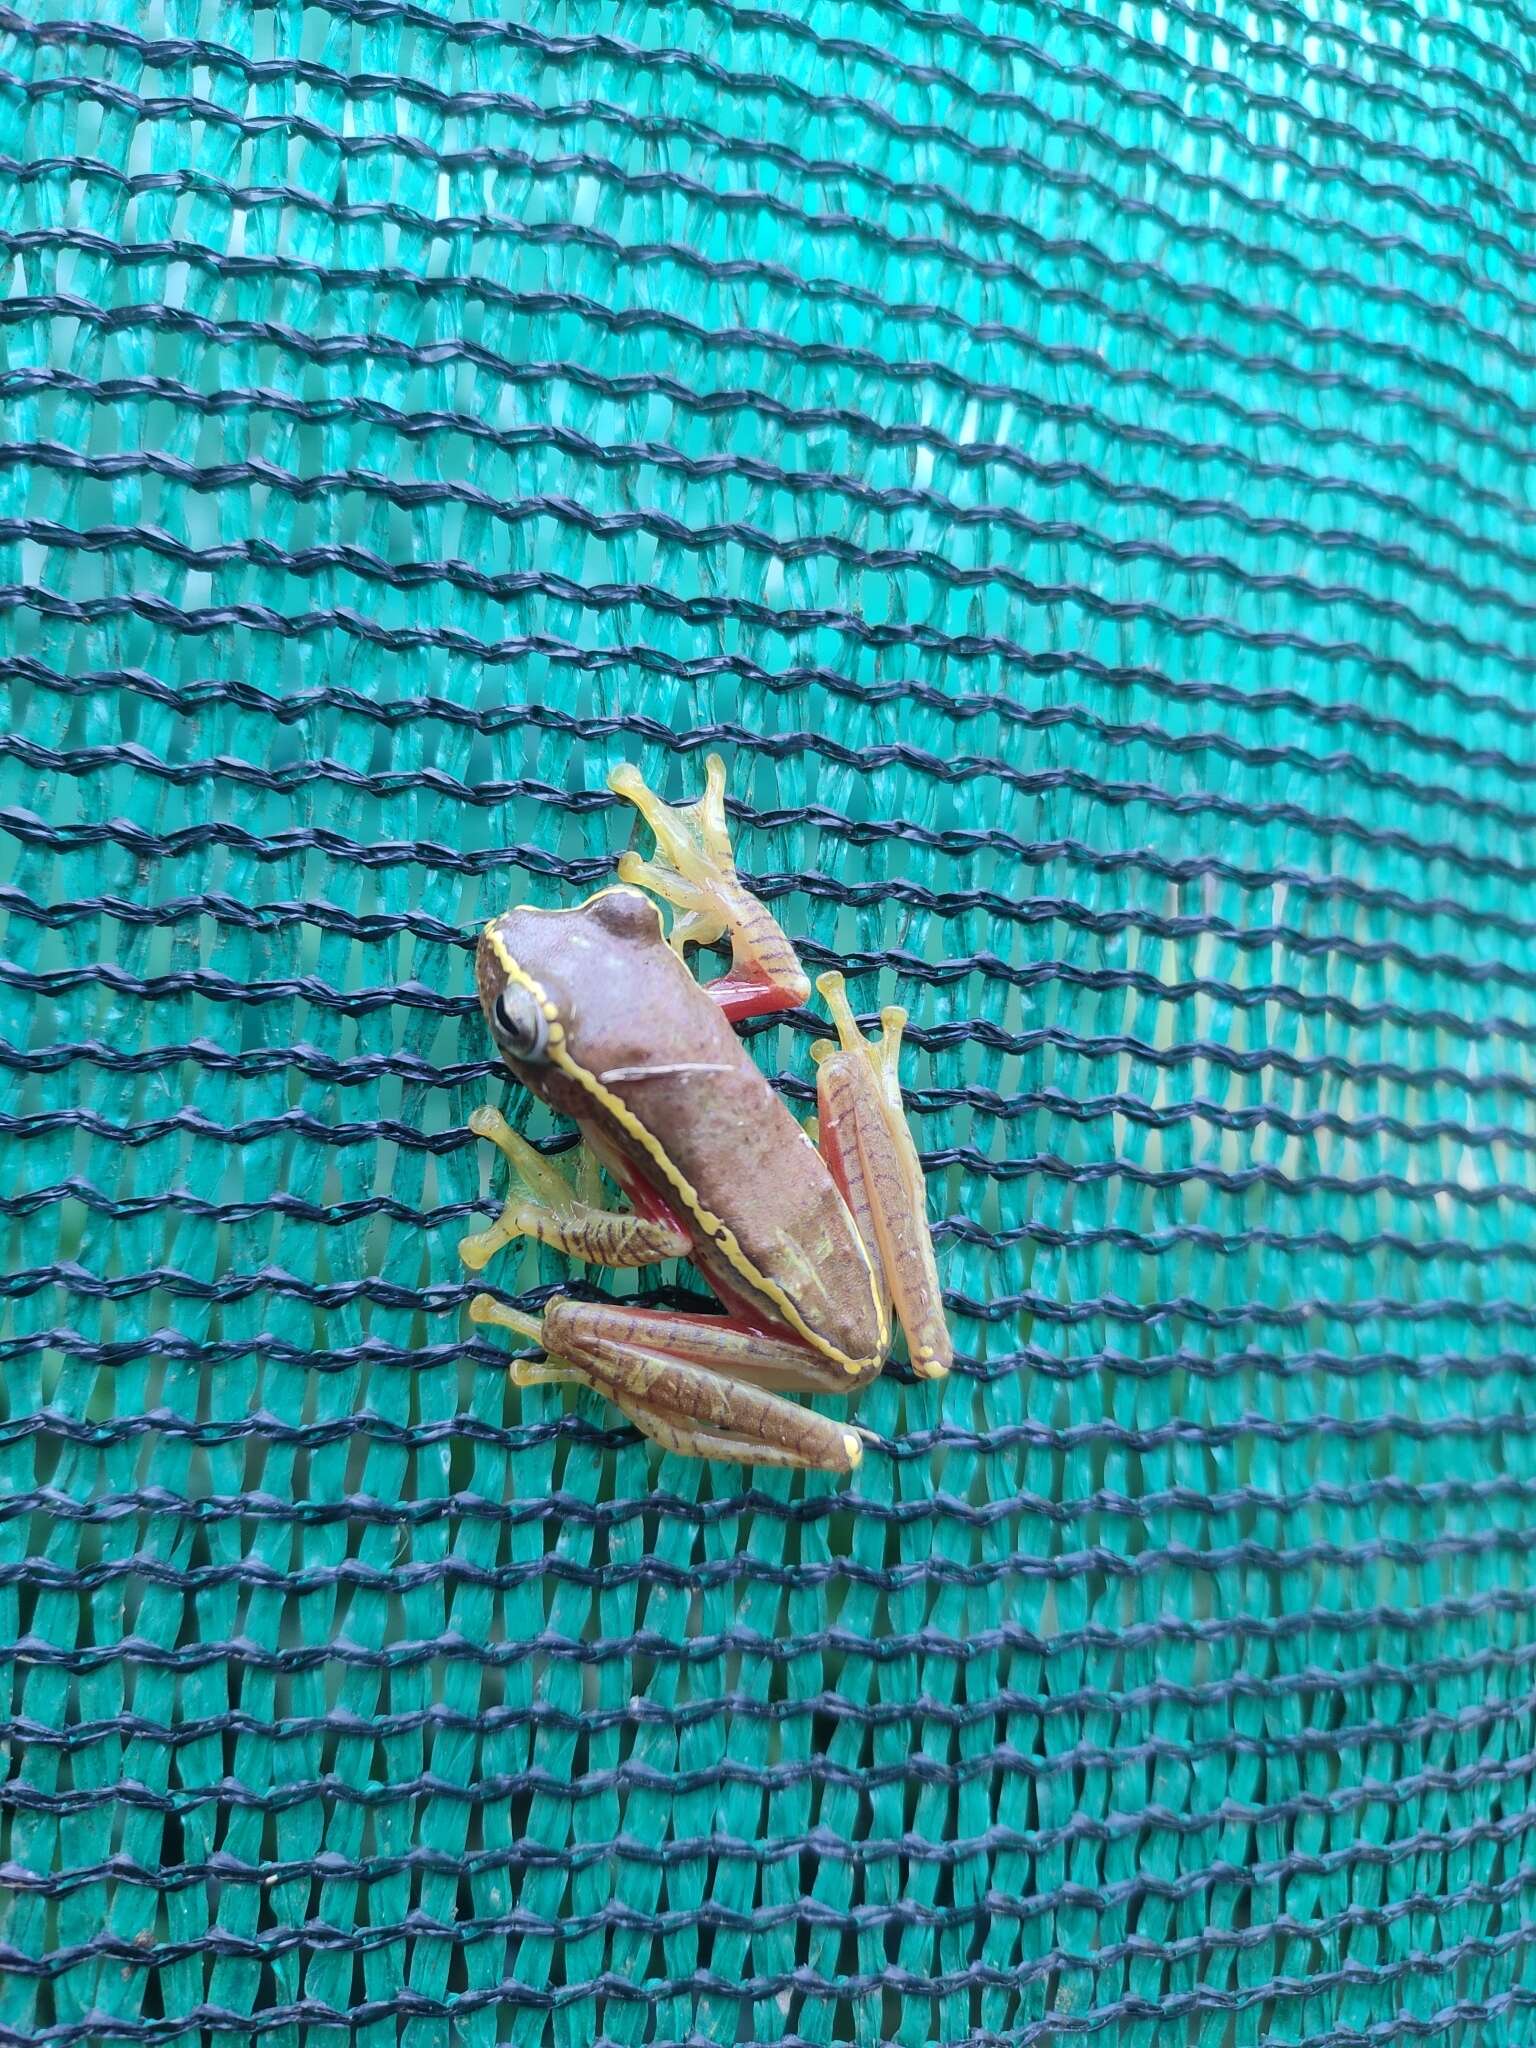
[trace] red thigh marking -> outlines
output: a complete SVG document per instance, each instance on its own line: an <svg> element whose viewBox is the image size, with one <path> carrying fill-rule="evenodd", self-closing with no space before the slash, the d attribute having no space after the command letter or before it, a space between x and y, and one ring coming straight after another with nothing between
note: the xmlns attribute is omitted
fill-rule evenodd
<svg viewBox="0 0 1536 2048"><path fill-rule="evenodd" d="M848 1178L843 1159L843 1149L839 1142L836 1130L824 1121L818 1127L819 1151L838 1190L851 1214L853 1205L850 1196Z"/></svg>
<svg viewBox="0 0 1536 2048"><path fill-rule="evenodd" d="M729 1021L735 1023L750 1017L797 1007L796 998L781 986L739 975L734 971L703 985L704 991L721 1009Z"/></svg>
<svg viewBox="0 0 1536 2048"><path fill-rule="evenodd" d="M620 1184L635 1213L646 1220L663 1224L691 1240L695 1234L688 1220L674 1209L667 1199L628 1158L618 1158L608 1155L603 1161Z"/></svg>

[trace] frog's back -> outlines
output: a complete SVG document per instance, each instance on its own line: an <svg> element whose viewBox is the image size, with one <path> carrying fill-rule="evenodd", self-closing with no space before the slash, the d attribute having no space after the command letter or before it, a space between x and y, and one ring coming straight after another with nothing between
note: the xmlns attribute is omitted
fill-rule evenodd
<svg viewBox="0 0 1536 2048"><path fill-rule="evenodd" d="M538 1087L555 1108L590 1128L668 1202L693 1237L695 1261L712 1282L764 1315L812 1334L847 1360L862 1363L878 1354L885 1335L866 1253L825 1162L759 1070L728 1020L665 941L655 905L638 891L617 887L567 912L518 912L502 922L509 948L556 1009L559 1024Z"/></svg>

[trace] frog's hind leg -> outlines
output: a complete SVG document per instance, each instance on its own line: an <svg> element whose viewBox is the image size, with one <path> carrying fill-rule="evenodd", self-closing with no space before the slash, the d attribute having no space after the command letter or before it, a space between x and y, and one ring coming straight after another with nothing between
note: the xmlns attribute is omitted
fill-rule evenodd
<svg viewBox="0 0 1536 2048"><path fill-rule="evenodd" d="M596 1192L595 1163L583 1163L579 1193L562 1172L514 1131L495 1107L484 1106L470 1116L470 1130L496 1146L511 1166L512 1182L500 1218L487 1229L460 1240L459 1258L473 1271L480 1271L501 1248L521 1236L530 1236L572 1258L607 1267L641 1266L689 1255L688 1237L669 1220L597 1208L591 1198Z"/></svg>
<svg viewBox="0 0 1536 2048"><path fill-rule="evenodd" d="M679 1421L669 1409L613 1393L615 1404L642 1433L665 1449L684 1455L781 1468L847 1473L857 1469L863 1457L862 1439L854 1429L833 1424L816 1413L739 1383L727 1394L725 1419L701 1427L696 1420ZM680 1389L693 1401L717 1400L720 1383L696 1367L673 1368ZM741 1433L732 1433L731 1424L740 1424Z"/></svg>
<svg viewBox="0 0 1536 2048"><path fill-rule="evenodd" d="M939 1378L949 1370L953 1357L927 1218L925 1181L901 1100L898 1077L899 1048L907 1013L894 1006L882 1012L882 1038L877 1046L863 1038L848 1002L842 975L826 974L817 981L839 1033L839 1045L823 1042L813 1049L818 1062L818 1130L821 1149L842 1189L863 1241L878 1267L905 1332L913 1371L923 1377Z"/></svg>
<svg viewBox="0 0 1536 2048"><path fill-rule="evenodd" d="M648 1438L684 1455L799 1469L850 1472L862 1458L859 1432L771 1392L773 1384L843 1391L816 1358L795 1341L756 1331L727 1317L690 1315L558 1297L548 1303L541 1323L480 1295L469 1309L476 1322L499 1324L546 1348L546 1359L515 1362L512 1372L519 1385L578 1382L610 1399Z"/></svg>
<svg viewBox="0 0 1536 2048"><path fill-rule="evenodd" d="M824 1377L817 1369L821 1362L796 1341L753 1330L729 1317L695 1315L557 1298L546 1309L540 1338L564 1370L574 1367L587 1384L613 1401L643 1432L665 1447L688 1455L844 1473L857 1467L862 1455L860 1436L849 1425L787 1400L770 1389L777 1385L847 1391L847 1374L829 1366Z"/></svg>
<svg viewBox="0 0 1536 2048"><path fill-rule="evenodd" d="M669 942L680 954L688 944L710 945L729 934L733 964L729 973L705 987L731 1020L804 1004L811 986L789 940L767 908L744 886L737 872L724 808L725 768L719 755L707 757L705 792L691 804L671 807L652 791L632 765L619 766L608 776L609 787L636 807L655 837L655 858L649 862L627 852L617 865L620 881L647 888L677 909Z"/></svg>

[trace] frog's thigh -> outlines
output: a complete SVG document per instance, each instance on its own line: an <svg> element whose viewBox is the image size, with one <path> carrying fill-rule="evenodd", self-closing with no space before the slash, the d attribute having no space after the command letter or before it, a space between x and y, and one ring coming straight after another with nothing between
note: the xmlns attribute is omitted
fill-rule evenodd
<svg viewBox="0 0 1536 2048"><path fill-rule="evenodd" d="M831 1051L818 1065L818 1132L821 1149L843 1192L867 1250L879 1268L906 1335L913 1369L922 1377L941 1377L953 1357L933 1253L921 1172L904 1124L897 1133L868 1059L861 1052Z"/></svg>
<svg viewBox="0 0 1536 2048"><path fill-rule="evenodd" d="M622 1410L639 1429L663 1446L686 1455L836 1472L849 1472L861 1461L861 1443L855 1431L731 1374L755 1343L771 1371L787 1369L782 1354L794 1347L743 1329L724 1318L692 1318L561 1299L549 1304L541 1337L549 1351ZM720 1323L719 1342L711 1345L704 1326Z"/></svg>
<svg viewBox="0 0 1536 2048"><path fill-rule="evenodd" d="M819 1354L792 1334L767 1334L724 1315L634 1308L618 1302L579 1302L563 1296L549 1301L543 1321L543 1339L550 1350L565 1356L572 1320L578 1322L583 1338L643 1350L752 1384L763 1391L804 1392L849 1395L858 1385L843 1364Z"/></svg>

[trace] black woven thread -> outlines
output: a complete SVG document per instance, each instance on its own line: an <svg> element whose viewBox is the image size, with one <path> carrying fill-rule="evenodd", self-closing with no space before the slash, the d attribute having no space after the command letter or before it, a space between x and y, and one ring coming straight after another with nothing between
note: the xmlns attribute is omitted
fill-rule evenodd
<svg viewBox="0 0 1536 2048"><path fill-rule="evenodd" d="M1531 1210L1530 565L1527 23L1505 3L1432 24L1406 0L1338 24L1282 0L1260 22L1176 0L1159 28L1074 7L1003 24L886 0L872 17L711 1L666 22L457 20L393 0L316 0L302 47L194 3L166 24L0 20L14 441L0 451L11 734L0 748L3 1223L0 1538L8 1915L0 1961L0 2044L427 2035L644 2044L1174 2039L1519 2048L1527 2030L1533 1740ZM520 893L553 906L603 883L622 835L602 774L622 754L690 788L710 747L731 756L737 845L814 968L850 967L860 1013L912 1006L905 1076L961 1358L941 1408L899 1364L865 1399L869 1455L852 1484L651 1466L611 1408L505 1389L506 1350L465 1328L456 1236L493 1213L462 1119L500 1087L465 979L477 921ZM791 1106L810 1109L810 1009L746 1033Z"/></svg>

